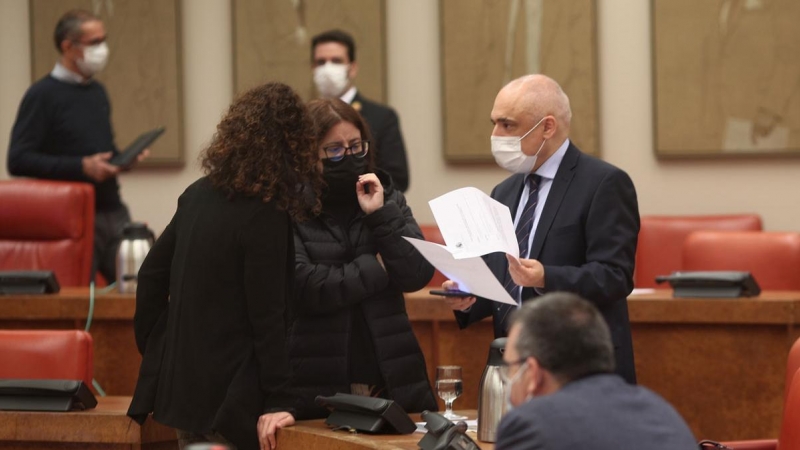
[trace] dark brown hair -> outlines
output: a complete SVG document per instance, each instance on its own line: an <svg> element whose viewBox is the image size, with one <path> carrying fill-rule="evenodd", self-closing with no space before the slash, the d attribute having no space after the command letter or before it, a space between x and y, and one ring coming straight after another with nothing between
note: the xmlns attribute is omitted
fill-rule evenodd
<svg viewBox="0 0 800 450"><path fill-rule="evenodd" d="M75 41L81 38L82 34L81 28L83 23L91 21L100 20L98 17L87 11L79 9L75 9L67 12L59 19L54 32L54 43L59 53L63 53L61 47L61 43L65 40L70 40Z"/></svg>
<svg viewBox="0 0 800 450"><path fill-rule="evenodd" d="M341 30L336 29L323 32L316 35L312 38L311 47L311 56L312 64L314 61L315 48L320 44L332 42L338 43L344 45L347 49L348 57L351 63L356 60L356 48L354 39L350 34Z"/></svg>
<svg viewBox="0 0 800 450"><path fill-rule="evenodd" d="M370 141L371 135L368 127L366 123L360 115L352 106L337 98L320 98L310 101L308 104L309 114L315 126L315 139L318 145L321 143L327 133L336 125L342 122L348 122L354 125L360 132L362 141ZM375 151L374 142L370 142L370 146L366 157L367 161L367 167L370 172L375 171Z"/></svg>
<svg viewBox="0 0 800 450"><path fill-rule="evenodd" d="M264 202L275 201L279 209L286 210L294 220L302 220L308 217L308 212L315 214L321 209L320 196L322 181L317 166L319 159L314 137L314 129L306 107L300 98L289 86L279 83L267 83L245 92L235 100L220 123L211 143L201 156L202 167L214 186L222 190L232 197L236 195L260 197ZM310 187L314 194L312 203L302 192L303 185Z"/></svg>

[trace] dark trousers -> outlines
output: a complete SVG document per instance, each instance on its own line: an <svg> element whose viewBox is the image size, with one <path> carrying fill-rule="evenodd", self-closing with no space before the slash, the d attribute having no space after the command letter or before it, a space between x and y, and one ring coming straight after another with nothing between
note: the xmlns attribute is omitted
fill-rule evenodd
<svg viewBox="0 0 800 450"><path fill-rule="evenodd" d="M128 209L123 203L118 208L108 211L97 211L95 217L94 256L94 265L99 273L102 274L106 281L110 284L116 281L116 255L120 240L123 227L130 222L130 217Z"/></svg>

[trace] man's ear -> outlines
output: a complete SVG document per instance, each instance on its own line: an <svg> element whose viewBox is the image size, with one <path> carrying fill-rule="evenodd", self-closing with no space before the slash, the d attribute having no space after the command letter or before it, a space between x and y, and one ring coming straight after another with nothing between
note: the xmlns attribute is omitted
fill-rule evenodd
<svg viewBox="0 0 800 450"><path fill-rule="evenodd" d="M544 376L542 367L534 357L528 357L526 360L528 367L528 369L525 374L525 391L528 396L534 396L536 393L542 386Z"/></svg>
<svg viewBox="0 0 800 450"><path fill-rule="evenodd" d="M350 63L350 66L348 72L348 76L350 80L352 80L356 78L358 71L358 66L357 62L354 61Z"/></svg>
<svg viewBox="0 0 800 450"><path fill-rule="evenodd" d="M551 139L556 133L558 129L558 122L553 115L546 116L542 125L544 126L543 137L547 139Z"/></svg>
<svg viewBox="0 0 800 450"><path fill-rule="evenodd" d="M74 43L68 39L64 39L66 40L61 41L60 46L61 54L65 54L74 47Z"/></svg>

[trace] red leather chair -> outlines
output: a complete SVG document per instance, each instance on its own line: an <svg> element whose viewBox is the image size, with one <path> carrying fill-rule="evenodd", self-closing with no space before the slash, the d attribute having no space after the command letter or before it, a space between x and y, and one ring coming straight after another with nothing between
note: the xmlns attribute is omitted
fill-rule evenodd
<svg viewBox="0 0 800 450"><path fill-rule="evenodd" d="M93 341L90 333L80 330L0 330L0 378L15 379L57 379L82 380L88 386L92 386L93 370Z"/></svg>
<svg viewBox="0 0 800 450"><path fill-rule="evenodd" d="M790 350L787 362L787 365L785 381L785 390L784 399L788 398L788 394L792 379L794 375L800 368L800 337L794 343Z"/></svg>
<svg viewBox="0 0 800 450"><path fill-rule="evenodd" d="M94 187L87 183L20 179L0 181L0 259L0 270L54 270L60 286L83 286L89 283L93 253L95 209Z"/></svg>
<svg viewBox="0 0 800 450"><path fill-rule="evenodd" d="M762 224L760 216L753 214L743 214L739 215L681 216L642 216L637 248L634 278L635 286L641 288L656 287L655 277L659 275L668 275L675 271L682 270L682 246L685 239L691 232L701 230L762 230Z"/></svg>
<svg viewBox="0 0 800 450"><path fill-rule="evenodd" d="M437 225L420 225L421 230L426 241L433 242L438 244L445 245L445 242ZM447 280L446 276L437 270L436 270L432 279L428 284L428 286L440 288L443 282Z"/></svg>
<svg viewBox="0 0 800 450"><path fill-rule="evenodd" d="M726 231L695 231L687 237L683 245L683 270L689 271L710 270L750 271L762 289L771 290L800 290L800 233L790 232Z"/></svg>

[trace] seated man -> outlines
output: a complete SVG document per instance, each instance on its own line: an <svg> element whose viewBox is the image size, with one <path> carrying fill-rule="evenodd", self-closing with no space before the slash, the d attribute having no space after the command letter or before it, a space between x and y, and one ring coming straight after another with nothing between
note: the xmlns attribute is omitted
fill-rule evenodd
<svg viewBox="0 0 800 450"><path fill-rule="evenodd" d="M507 397L514 408L505 415L499 424L496 449L579 449L608 450L643 448L651 450L688 450L697 448L697 444L686 423L666 401L648 389L628 384L618 375L614 374L614 353L609 330L602 316L592 304L573 294L555 292L524 303L513 315L504 358L503 375Z"/></svg>

